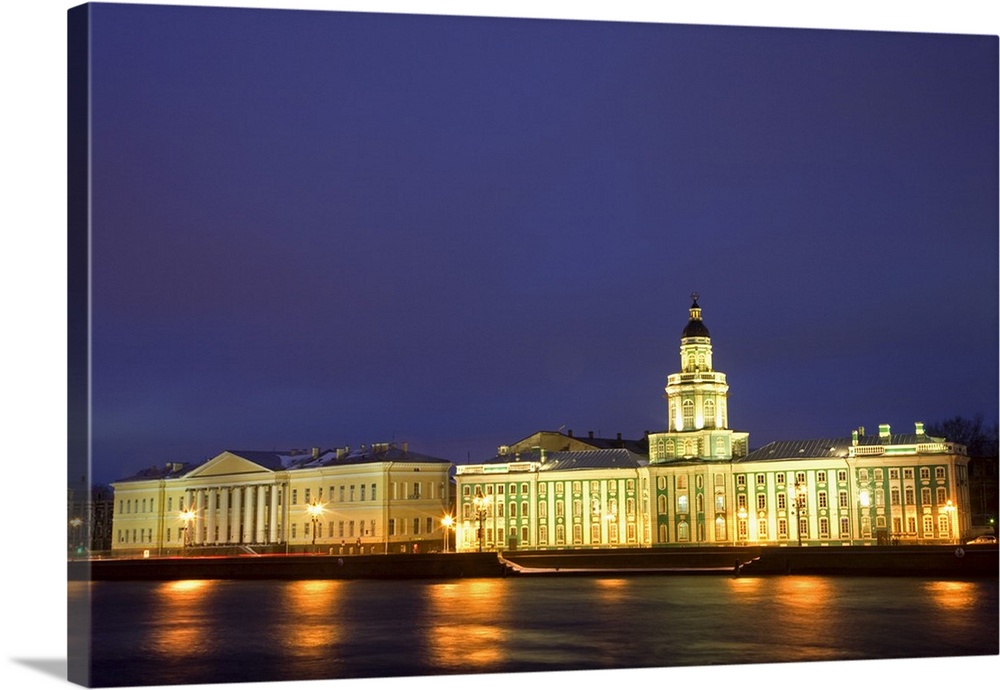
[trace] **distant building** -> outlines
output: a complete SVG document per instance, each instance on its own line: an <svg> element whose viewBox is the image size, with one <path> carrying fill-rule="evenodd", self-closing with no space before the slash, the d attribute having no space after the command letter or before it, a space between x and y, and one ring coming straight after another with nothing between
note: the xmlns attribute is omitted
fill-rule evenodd
<svg viewBox="0 0 1000 690"><path fill-rule="evenodd" d="M476 465L459 466L456 471L457 543L458 550L530 548L549 549L637 546L716 545L748 543L825 545L954 542L970 532L968 461L964 447L926 434L919 421L911 434L894 434L883 424L876 435L866 435L862 428L840 438L776 442L749 453L748 433L728 428L728 386L725 375L714 369L710 336L695 294L680 344L681 370L666 379L667 430L647 434L648 457L627 448L586 448L588 440L542 431L511 446L501 446L496 457Z"/></svg>
<svg viewBox="0 0 1000 690"><path fill-rule="evenodd" d="M102 485L88 485L84 477L81 481L68 487L67 526L67 551L75 556L110 550L111 546L111 530L113 515L113 492L110 487Z"/></svg>
<svg viewBox="0 0 1000 690"><path fill-rule="evenodd" d="M271 552L376 553L441 549L445 540L440 520L451 508L449 472L451 461L412 452L405 446L383 443L352 450L348 448L323 451L225 451L201 465L172 463L114 482L114 523L112 529L112 550L119 555L164 555L222 553L237 550L259 553Z"/></svg>

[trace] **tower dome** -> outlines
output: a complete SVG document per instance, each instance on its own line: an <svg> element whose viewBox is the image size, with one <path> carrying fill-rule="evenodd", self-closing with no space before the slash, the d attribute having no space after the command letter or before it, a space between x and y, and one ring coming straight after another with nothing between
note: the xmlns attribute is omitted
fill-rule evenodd
<svg viewBox="0 0 1000 690"><path fill-rule="evenodd" d="M693 302L689 310L690 317L688 322L682 333L682 338L699 337L709 338L710 334L701 317L701 309L698 304L698 299L699 295L693 292L692 297Z"/></svg>

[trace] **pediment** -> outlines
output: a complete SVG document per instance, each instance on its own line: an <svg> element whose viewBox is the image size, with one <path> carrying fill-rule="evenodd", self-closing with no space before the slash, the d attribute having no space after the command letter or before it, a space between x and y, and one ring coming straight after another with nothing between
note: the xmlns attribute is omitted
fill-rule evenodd
<svg viewBox="0 0 1000 690"><path fill-rule="evenodd" d="M237 475L243 477L250 475L256 475L265 476L274 474L274 471L228 451L224 452L213 458L186 475L187 478L199 478Z"/></svg>

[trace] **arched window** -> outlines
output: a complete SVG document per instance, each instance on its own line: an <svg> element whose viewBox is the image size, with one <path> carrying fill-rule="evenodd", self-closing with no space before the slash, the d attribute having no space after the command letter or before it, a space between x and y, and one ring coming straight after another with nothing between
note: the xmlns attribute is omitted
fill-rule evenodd
<svg viewBox="0 0 1000 690"><path fill-rule="evenodd" d="M658 531L659 539L659 543L667 543L667 529L666 525L661 524Z"/></svg>
<svg viewBox="0 0 1000 690"><path fill-rule="evenodd" d="M705 358L704 354L699 354L697 360L697 366L699 370L705 370Z"/></svg>
<svg viewBox="0 0 1000 690"><path fill-rule="evenodd" d="M660 495L657 500L657 508L658 514L666 514L666 496Z"/></svg>
<svg viewBox="0 0 1000 690"><path fill-rule="evenodd" d="M716 428L715 419L715 402L711 399L707 399L704 404L704 426L707 428Z"/></svg>
<svg viewBox="0 0 1000 690"><path fill-rule="evenodd" d="M683 417L683 430L692 430L694 427L694 404L692 400L688 399L683 401L682 405Z"/></svg>
<svg viewBox="0 0 1000 690"><path fill-rule="evenodd" d="M678 541L690 541L690 528L688 522L683 521L678 524L677 531Z"/></svg>
<svg viewBox="0 0 1000 690"><path fill-rule="evenodd" d="M672 458L675 456L674 443L675 442L671 439L666 440L664 456L668 458Z"/></svg>

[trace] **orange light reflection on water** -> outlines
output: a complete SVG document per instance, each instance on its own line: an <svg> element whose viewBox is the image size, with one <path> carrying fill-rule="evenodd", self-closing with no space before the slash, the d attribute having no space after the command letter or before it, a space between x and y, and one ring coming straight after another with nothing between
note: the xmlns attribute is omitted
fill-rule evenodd
<svg viewBox="0 0 1000 690"><path fill-rule="evenodd" d="M291 657L314 657L327 651L342 638L336 622L344 583L333 580L291 581L281 588L281 605L290 615L281 619L286 622L276 626L274 640Z"/></svg>
<svg viewBox="0 0 1000 690"><path fill-rule="evenodd" d="M444 668L465 668L472 671L489 667L503 661L503 651L507 643L505 618L507 586L504 580L489 579L436 585L430 589L429 605L433 619L443 621L429 629L428 649L434 664Z"/></svg>
<svg viewBox="0 0 1000 690"><path fill-rule="evenodd" d="M181 658L197 654L202 651L206 643L204 626L200 624L201 604L215 587L215 582L206 580L182 580L163 583L156 587L157 600L161 606L156 618L160 633L151 637L151 645L156 652L165 656Z"/></svg>
<svg viewBox="0 0 1000 690"><path fill-rule="evenodd" d="M595 594L597 599L603 603L614 604L622 602L626 597L627 592L626 581L620 578L603 578L595 580L596 591Z"/></svg>
<svg viewBox="0 0 1000 690"><path fill-rule="evenodd" d="M960 581L935 581L926 583L925 590L935 604L940 607L947 610L964 610L975 604L975 589L971 583Z"/></svg>

